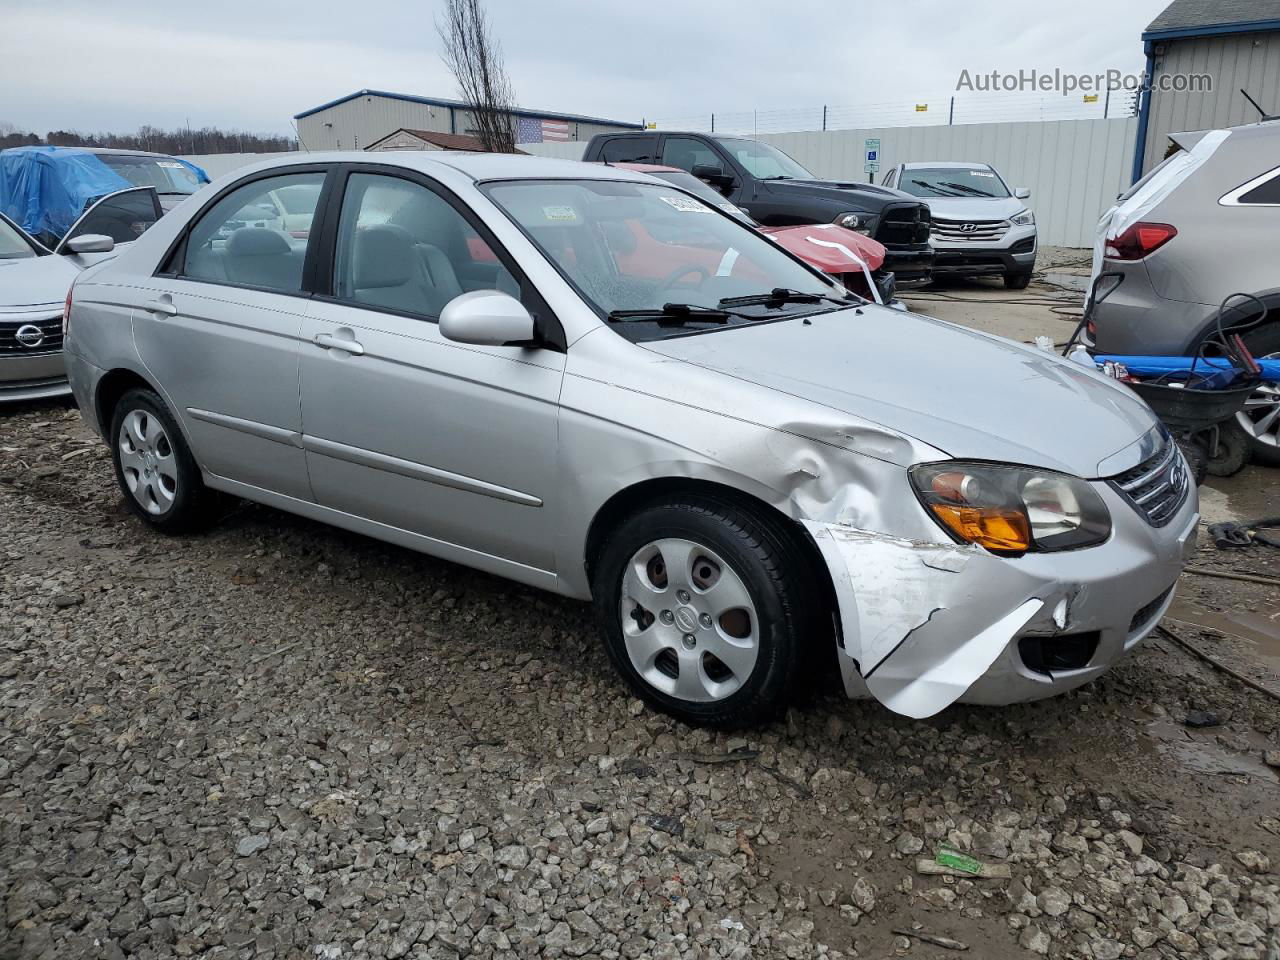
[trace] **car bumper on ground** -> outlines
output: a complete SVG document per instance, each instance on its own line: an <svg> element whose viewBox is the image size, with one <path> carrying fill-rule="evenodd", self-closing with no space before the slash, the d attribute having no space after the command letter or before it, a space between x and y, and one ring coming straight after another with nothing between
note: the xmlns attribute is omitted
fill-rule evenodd
<svg viewBox="0 0 1280 960"><path fill-rule="evenodd" d="M951 703L1007 704L1055 696L1098 677L1143 640L1166 610L1186 557L1194 547L1199 504L1193 487L1168 522L1156 528L1110 484L1100 481L1095 485L1111 512L1114 532L1106 543L1086 549L1004 559L975 547L899 540L835 525L806 523L830 569L839 604L842 635L839 658L846 692L853 697L873 696L895 711L913 717L931 716Z"/></svg>
<svg viewBox="0 0 1280 960"><path fill-rule="evenodd" d="M1092 349L1106 354L1169 356L1190 354L1197 347L1213 318L1216 309L1209 305L1163 298L1155 290L1145 263L1119 264L1113 261L1105 261L1102 269L1107 272L1120 271L1125 277L1092 311L1093 331L1086 331L1084 342ZM1109 288L1104 279L1102 291Z"/></svg>
<svg viewBox="0 0 1280 960"><path fill-rule="evenodd" d="M976 276L1026 273L1034 269L1037 253L1037 239L1034 227L1012 229L996 243L945 240L934 237L931 241L935 250L934 275Z"/></svg>
<svg viewBox="0 0 1280 960"><path fill-rule="evenodd" d="M61 304L47 304L34 307L0 311L0 403L35 400L68 395L70 391L64 371L61 329Z"/></svg>

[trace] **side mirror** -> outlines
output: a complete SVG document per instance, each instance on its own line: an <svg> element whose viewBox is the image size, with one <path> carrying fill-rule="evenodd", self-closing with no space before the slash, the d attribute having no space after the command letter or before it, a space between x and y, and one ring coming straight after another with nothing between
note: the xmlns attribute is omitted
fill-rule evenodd
<svg viewBox="0 0 1280 960"><path fill-rule="evenodd" d="M1017 187L1014 191L1014 197L1021 200L1029 199L1031 195L1030 189L1025 187Z"/></svg>
<svg viewBox="0 0 1280 960"><path fill-rule="evenodd" d="M68 240L65 244L64 249L69 252L75 254L105 253L113 251L115 244L114 240L109 236L98 234L83 234Z"/></svg>
<svg viewBox="0 0 1280 960"><path fill-rule="evenodd" d="M692 169L692 176L718 187L726 187L732 184L733 180L732 176L728 175L721 166L714 164L695 164Z"/></svg>
<svg viewBox="0 0 1280 960"><path fill-rule="evenodd" d="M494 290L477 290L460 295L449 302L442 310L439 321L440 331L445 338L460 343L495 346L510 345L532 345L535 334L533 317L519 301L507 294Z"/></svg>

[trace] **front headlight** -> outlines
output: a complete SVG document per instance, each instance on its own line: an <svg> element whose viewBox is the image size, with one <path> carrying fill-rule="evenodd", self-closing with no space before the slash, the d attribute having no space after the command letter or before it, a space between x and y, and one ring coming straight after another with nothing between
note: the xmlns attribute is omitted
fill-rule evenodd
<svg viewBox="0 0 1280 960"><path fill-rule="evenodd" d="M1011 223L1018 225L1034 225L1035 221L1033 212L1028 209L1024 209L1019 213L1010 218Z"/></svg>
<svg viewBox="0 0 1280 960"><path fill-rule="evenodd" d="M1108 539L1112 522L1104 502L1090 484L1078 478L1035 468L955 461L919 464L909 469L910 479L919 497L936 521L958 542L974 543L1000 555L1015 556L1030 551L1050 552L1092 546Z"/></svg>
<svg viewBox="0 0 1280 960"><path fill-rule="evenodd" d="M874 224L874 215L856 212L846 212L838 215L833 222L837 225L854 231L864 235L870 235Z"/></svg>

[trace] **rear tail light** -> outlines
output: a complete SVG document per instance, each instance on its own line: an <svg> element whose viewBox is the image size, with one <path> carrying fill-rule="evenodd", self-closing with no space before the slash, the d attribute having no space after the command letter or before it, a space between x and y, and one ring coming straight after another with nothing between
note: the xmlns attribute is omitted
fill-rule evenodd
<svg viewBox="0 0 1280 960"><path fill-rule="evenodd" d="M62 317L62 338L65 343L69 332L73 294L74 283L68 290L64 305L64 309Z"/></svg>
<svg viewBox="0 0 1280 960"><path fill-rule="evenodd" d="M1129 226L1117 237L1107 242L1105 254L1108 259L1126 261L1136 261L1144 258L1157 250L1177 235L1177 229L1170 224L1146 222L1139 222Z"/></svg>

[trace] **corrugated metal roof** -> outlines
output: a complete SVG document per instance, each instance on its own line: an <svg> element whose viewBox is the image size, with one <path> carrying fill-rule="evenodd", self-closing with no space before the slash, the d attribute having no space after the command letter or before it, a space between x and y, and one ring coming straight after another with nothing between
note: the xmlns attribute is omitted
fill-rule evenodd
<svg viewBox="0 0 1280 960"><path fill-rule="evenodd" d="M1179 36L1193 36L1216 33L1243 32L1253 29L1269 30L1280 29L1280 0L1173 0L1158 17L1148 25L1142 38L1149 39L1154 35L1170 37Z"/></svg>
<svg viewBox="0 0 1280 960"><path fill-rule="evenodd" d="M461 101L443 98L425 97L371 89L363 89L294 115L293 119L298 120L345 102L364 96L372 96L463 110L470 109L468 105ZM511 110L512 114L516 116L562 120L641 129L643 125L638 123L587 116L529 109L516 107Z"/></svg>
<svg viewBox="0 0 1280 960"><path fill-rule="evenodd" d="M480 139L474 136L461 134L453 134L407 128L400 128L365 148L367 150L373 150L384 141L402 132L407 133L421 140L434 145L444 150L476 152L486 152ZM513 151L519 154L526 153L518 148Z"/></svg>

